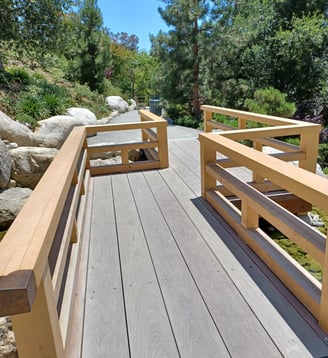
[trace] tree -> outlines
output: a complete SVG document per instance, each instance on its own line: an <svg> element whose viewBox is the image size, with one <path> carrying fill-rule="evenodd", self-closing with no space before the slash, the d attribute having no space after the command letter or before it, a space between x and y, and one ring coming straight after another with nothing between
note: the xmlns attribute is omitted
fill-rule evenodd
<svg viewBox="0 0 328 358"><path fill-rule="evenodd" d="M79 37L78 44L77 53L71 69L71 77L78 80L82 84L88 84L91 90L101 90L105 77L105 69L110 66L110 37L108 31L103 26L103 21L101 12L97 4L97 0L85 0L82 5L79 11L79 16L80 22L78 28Z"/></svg>
<svg viewBox="0 0 328 358"><path fill-rule="evenodd" d="M159 13L163 19L171 29L167 34L160 32L157 37L152 37L152 52L162 64L161 68L161 72L165 77L165 81L160 82L161 95L170 102L175 103L187 103L191 108L191 112L198 121L201 115L200 110L200 77L202 33L206 31L208 18L214 13L215 5L216 1L195 0L191 1L187 0L161 0L166 4L166 8L159 8Z"/></svg>
<svg viewBox="0 0 328 358"><path fill-rule="evenodd" d="M59 0L42 0L38 1L28 0L2 0L0 11L0 41L11 41L15 43L16 48L20 51L25 51L32 60L42 61L46 53L57 50L58 40L62 35L64 13L67 8L71 5L71 1ZM0 70L1 68L1 60L0 62Z"/></svg>
<svg viewBox="0 0 328 358"><path fill-rule="evenodd" d="M134 51L138 51L138 47L139 39L135 34L129 35L129 34L125 32L121 32L116 34L112 33L110 34L112 41L113 42L126 48L129 50Z"/></svg>

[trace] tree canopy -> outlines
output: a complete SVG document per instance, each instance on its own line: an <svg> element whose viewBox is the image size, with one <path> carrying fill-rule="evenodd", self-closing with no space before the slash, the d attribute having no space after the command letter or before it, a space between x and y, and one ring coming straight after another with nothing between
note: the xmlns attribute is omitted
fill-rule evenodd
<svg viewBox="0 0 328 358"><path fill-rule="evenodd" d="M160 62L160 74L158 84L162 97L169 102L183 104L190 108L192 113L198 117L196 103L197 97L200 104L205 102L238 108L245 108L245 100L253 97L256 90L272 87L286 94L288 99L300 105L306 101L315 102L317 107L328 106L327 84L328 66L328 2L323 0L308 1L302 0L289 1L285 0L273 1L264 0L218 1L160 0L165 5L159 8L159 12L169 27L167 34L161 31L152 38L152 53Z"/></svg>

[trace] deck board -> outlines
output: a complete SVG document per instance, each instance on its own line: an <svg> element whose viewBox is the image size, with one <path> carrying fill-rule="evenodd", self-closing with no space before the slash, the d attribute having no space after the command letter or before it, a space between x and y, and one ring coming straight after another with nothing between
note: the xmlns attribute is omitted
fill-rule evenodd
<svg viewBox="0 0 328 358"><path fill-rule="evenodd" d="M92 178L94 193L92 204L90 242L85 309L82 357L217 357L328 357L328 349L324 335L313 318L220 217L200 196L199 161L199 142L194 139L169 141L170 157L170 168L166 169Z"/></svg>
<svg viewBox="0 0 328 358"><path fill-rule="evenodd" d="M91 237L89 251L89 266L87 278L86 291L85 322L84 326L83 353L84 357L100 356L106 356L107 352L111 351L119 357L129 357L129 348L123 297L120 263L118 253L118 249L116 227L113 200L110 183L110 177L100 177L94 180L93 203L93 208L91 226Z"/></svg>

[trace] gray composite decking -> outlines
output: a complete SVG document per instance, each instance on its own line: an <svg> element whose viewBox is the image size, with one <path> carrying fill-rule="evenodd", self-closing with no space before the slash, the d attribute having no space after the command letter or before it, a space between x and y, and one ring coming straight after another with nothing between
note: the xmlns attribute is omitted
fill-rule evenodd
<svg viewBox="0 0 328 358"><path fill-rule="evenodd" d="M199 144L197 139L169 140L170 168L166 169L95 177L91 178L90 192L86 222L87 249L85 249L87 278L83 325L82 357L132 357L136 358L157 357L195 357L199 358L216 357L328 357L328 347L325 334L319 329L316 321L281 283L200 196L200 181Z"/></svg>

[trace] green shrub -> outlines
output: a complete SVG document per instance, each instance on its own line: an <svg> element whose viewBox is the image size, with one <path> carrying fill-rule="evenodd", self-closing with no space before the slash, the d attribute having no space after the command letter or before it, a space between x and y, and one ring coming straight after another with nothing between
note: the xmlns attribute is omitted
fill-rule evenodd
<svg viewBox="0 0 328 358"><path fill-rule="evenodd" d="M180 118L186 117L190 117L190 110L188 106L189 105L173 104L169 104L165 109L168 117L174 121L178 120Z"/></svg>
<svg viewBox="0 0 328 358"><path fill-rule="evenodd" d="M296 110L295 104L286 101L286 97L287 95L272 87L256 90L254 94L254 99L246 99L245 104L249 111L264 114L285 117L292 117Z"/></svg>
<svg viewBox="0 0 328 358"><path fill-rule="evenodd" d="M44 105L47 111L50 116L58 115L63 113L65 109L65 105L61 99L61 98L54 94L45 94L40 98Z"/></svg>
<svg viewBox="0 0 328 358"><path fill-rule="evenodd" d="M19 122L29 125L32 129L36 128L37 124L37 120L30 115L27 114L22 112L18 112L20 113L17 113L16 118Z"/></svg>
<svg viewBox="0 0 328 358"><path fill-rule="evenodd" d="M88 85L82 85L78 83L75 83L74 86L74 95L76 100L91 99L92 97L92 92L89 87Z"/></svg>
<svg viewBox="0 0 328 358"><path fill-rule="evenodd" d="M328 168L328 144L319 144L318 151L318 161L321 167L324 168Z"/></svg>
<svg viewBox="0 0 328 358"><path fill-rule="evenodd" d="M12 68L7 70L10 80L13 82L17 82L25 85L29 85L31 82L31 78L30 76L24 69L20 68Z"/></svg>
<svg viewBox="0 0 328 358"><path fill-rule="evenodd" d="M283 138L284 141L290 144L298 146L300 145L300 141L299 137L290 137L286 138Z"/></svg>
<svg viewBox="0 0 328 358"><path fill-rule="evenodd" d="M226 125L228 125L235 128L238 128L238 119L223 115L222 114L214 113L213 116L213 120L218 121L216 122L222 123Z"/></svg>
<svg viewBox="0 0 328 358"><path fill-rule="evenodd" d="M197 120L189 116L183 116L174 121L175 124L187 127L195 128L199 128L198 127L199 124Z"/></svg>
<svg viewBox="0 0 328 358"><path fill-rule="evenodd" d="M32 124L31 121L34 122L45 118L50 114L44 103L40 97L35 95L26 94L21 97L18 101L16 105L16 117L18 121L25 122ZM33 121L29 119L33 117Z"/></svg>

